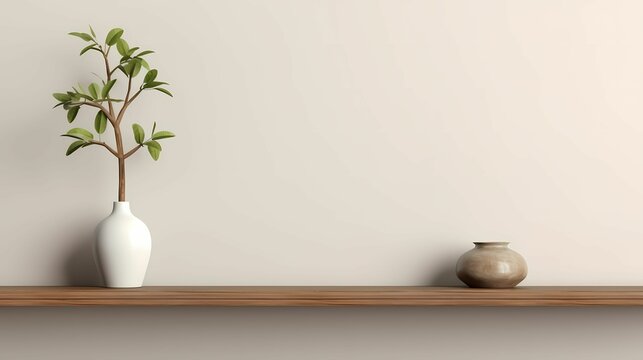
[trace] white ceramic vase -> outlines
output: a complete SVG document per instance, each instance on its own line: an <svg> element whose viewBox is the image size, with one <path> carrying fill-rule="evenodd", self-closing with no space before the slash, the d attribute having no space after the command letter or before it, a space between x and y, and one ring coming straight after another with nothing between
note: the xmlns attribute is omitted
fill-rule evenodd
<svg viewBox="0 0 643 360"><path fill-rule="evenodd" d="M96 233L97 238L94 249L95 260L107 287L114 288L133 288L142 286L151 253L151 235L146 225L131 213L129 202L114 202L112 213L97 226Z"/></svg>

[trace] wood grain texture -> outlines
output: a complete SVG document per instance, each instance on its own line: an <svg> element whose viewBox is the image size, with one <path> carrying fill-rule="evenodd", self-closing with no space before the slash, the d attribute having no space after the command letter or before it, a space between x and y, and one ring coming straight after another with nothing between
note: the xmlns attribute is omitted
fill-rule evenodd
<svg viewBox="0 0 643 360"><path fill-rule="evenodd" d="M643 287L520 287L512 289L473 289L461 287L302 287L182 287L167 286L169 287L146 287L134 289L111 289L95 287L0 287L0 306L15 306L19 307L34 306L296 306L300 307L335 306L643 306Z"/></svg>

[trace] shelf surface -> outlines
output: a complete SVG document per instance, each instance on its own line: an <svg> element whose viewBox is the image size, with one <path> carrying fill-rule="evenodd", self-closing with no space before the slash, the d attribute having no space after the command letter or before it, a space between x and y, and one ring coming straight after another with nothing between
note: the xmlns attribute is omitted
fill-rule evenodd
<svg viewBox="0 0 643 360"><path fill-rule="evenodd" d="M238 287L216 286L176 286L146 287L131 289L112 289L96 287L0 287L0 306L26 307L31 306L292 306L302 307L333 306L643 306L643 287L520 287L512 289L473 289L462 287L416 287L370 286L311 287L307 286L284 287L246 286Z"/></svg>

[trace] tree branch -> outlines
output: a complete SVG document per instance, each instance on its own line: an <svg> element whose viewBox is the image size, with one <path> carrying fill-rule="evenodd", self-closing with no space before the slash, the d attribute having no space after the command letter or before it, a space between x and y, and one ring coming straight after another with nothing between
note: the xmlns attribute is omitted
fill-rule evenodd
<svg viewBox="0 0 643 360"><path fill-rule="evenodd" d="M123 106L119 112L116 121L117 124L120 124L121 121L127 107L128 107L129 103L132 81L132 75L128 76L128 83L127 92L125 97Z"/></svg>
<svg viewBox="0 0 643 360"><path fill-rule="evenodd" d="M105 142L99 141L90 140L89 143L102 146L104 147L111 152L114 156L119 157L118 153L112 148L107 144Z"/></svg>
<svg viewBox="0 0 643 360"><path fill-rule="evenodd" d="M91 101L87 101L87 100L82 102L76 103L70 103L69 105L73 106L77 106L86 105L97 108L103 111L109 120L113 125L115 120L108 110L105 107L98 103Z"/></svg>
<svg viewBox="0 0 643 360"><path fill-rule="evenodd" d="M144 89L139 89L130 100L129 103L130 101L130 103L134 101Z"/></svg>
<svg viewBox="0 0 643 360"><path fill-rule="evenodd" d="M135 147L131 149L131 150L124 154L123 158L126 159L132 155L142 147L144 146L141 144L140 144Z"/></svg>
<svg viewBox="0 0 643 360"><path fill-rule="evenodd" d="M130 87L128 87L128 93L122 108L121 109L116 120L117 125L118 123L119 125L124 115L126 110L129 106L139 95L143 90L144 89L140 89L130 98L129 99L130 91ZM130 77L130 81L131 83L131 79Z"/></svg>
<svg viewBox="0 0 643 360"><path fill-rule="evenodd" d="M132 76L130 75L128 78L128 86L126 96L124 101L127 103L129 99L131 91L132 80Z"/></svg>
<svg viewBox="0 0 643 360"><path fill-rule="evenodd" d="M110 70L108 57L107 54L104 54L105 69L106 71L107 81L108 83L111 79L111 74ZM111 113L113 117L114 111L114 110L112 102L109 98L108 100L108 104L110 115ZM110 96L109 96L110 98L112 97Z"/></svg>

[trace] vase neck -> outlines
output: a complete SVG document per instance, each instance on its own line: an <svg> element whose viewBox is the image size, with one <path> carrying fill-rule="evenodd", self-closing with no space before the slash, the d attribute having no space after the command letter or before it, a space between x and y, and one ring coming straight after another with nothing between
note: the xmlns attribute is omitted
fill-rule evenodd
<svg viewBox="0 0 643 360"><path fill-rule="evenodd" d="M478 248L507 248L509 243L510 242L474 242L475 247Z"/></svg>
<svg viewBox="0 0 643 360"><path fill-rule="evenodd" d="M113 209L112 214L131 214L130 206L130 202L116 202L116 200L113 204Z"/></svg>

